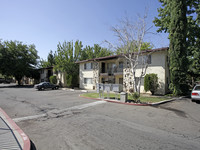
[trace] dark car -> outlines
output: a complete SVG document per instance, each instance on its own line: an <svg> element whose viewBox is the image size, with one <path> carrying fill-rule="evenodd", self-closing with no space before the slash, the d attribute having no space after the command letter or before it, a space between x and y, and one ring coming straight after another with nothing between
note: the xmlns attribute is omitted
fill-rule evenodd
<svg viewBox="0 0 200 150"><path fill-rule="evenodd" d="M41 82L41 83L34 86L34 88L40 90L51 89L55 90L53 89L59 89L59 86L51 83L49 82Z"/></svg>
<svg viewBox="0 0 200 150"><path fill-rule="evenodd" d="M11 79L8 79L0 78L0 83L9 84L11 83Z"/></svg>

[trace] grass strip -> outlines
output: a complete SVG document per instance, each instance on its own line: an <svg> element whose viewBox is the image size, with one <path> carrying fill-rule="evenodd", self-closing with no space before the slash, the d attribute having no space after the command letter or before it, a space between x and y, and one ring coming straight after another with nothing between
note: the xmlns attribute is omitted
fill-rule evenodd
<svg viewBox="0 0 200 150"><path fill-rule="evenodd" d="M141 95L139 99L140 99L140 102L147 103L152 103L159 102L161 101L170 99L170 97L162 96L143 96ZM115 99L115 97L119 99L118 100L120 99L120 94L109 93L111 94L108 95L107 93L104 93L104 97L106 100L109 96L109 99ZM85 93L80 96L82 96L92 98L99 98L99 93ZM132 100L130 96L128 96L128 100Z"/></svg>

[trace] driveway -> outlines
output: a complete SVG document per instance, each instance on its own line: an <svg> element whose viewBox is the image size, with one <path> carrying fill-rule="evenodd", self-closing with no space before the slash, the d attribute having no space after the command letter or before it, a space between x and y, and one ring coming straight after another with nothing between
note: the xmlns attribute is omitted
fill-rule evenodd
<svg viewBox="0 0 200 150"><path fill-rule="evenodd" d="M193 149L195 150L200 148L200 105L193 102L189 99L183 99L160 105L155 107L147 106L137 106L118 104L101 101L92 100L79 97L80 91L53 90L49 91L37 91L32 88L6 88L0 87L0 107L5 110L8 115L16 121L21 128L29 137L33 142L37 149L48 150L63 149L80 150L84 149L91 150L119 150L123 149L127 150L134 149L166 149Z"/></svg>

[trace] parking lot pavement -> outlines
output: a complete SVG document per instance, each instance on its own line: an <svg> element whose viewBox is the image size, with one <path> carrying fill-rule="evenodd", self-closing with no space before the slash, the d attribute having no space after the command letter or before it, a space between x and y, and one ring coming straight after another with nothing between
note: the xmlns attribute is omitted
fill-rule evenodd
<svg viewBox="0 0 200 150"><path fill-rule="evenodd" d="M88 149L86 150L101 149L117 150L126 149L153 149L198 149L200 146L200 116L199 118L200 105L192 102L188 99L183 99L160 105L156 107L146 106L134 106L117 104L86 99L79 97L80 92L66 91L61 90L55 91L38 91L28 88L9 88L5 89L1 88L0 91L1 96L0 101L1 107L13 118L17 119L25 117L46 114L46 116L31 119L19 120L17 123L34 143L37 149L73 149Z"/></svg>

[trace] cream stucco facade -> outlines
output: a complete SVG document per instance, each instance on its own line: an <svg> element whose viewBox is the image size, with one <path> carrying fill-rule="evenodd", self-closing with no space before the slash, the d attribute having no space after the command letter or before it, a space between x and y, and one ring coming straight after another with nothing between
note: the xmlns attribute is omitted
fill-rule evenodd
<svg viewBox="0 0 200 150"><path fill-rule="evenodd" d="M93 89L93 85L94 79L93 81L94 76L93 72L93 68L89 69L85 69L84 66L86 63L80 63L79 68L79 76L80 78L79 83L79 87L83 89ZM87 83L85 82L87 79L92 80L92 82ZM86 62L89 63L94 63L92 62Z"/></svg>
<svg viewBox="0 0 200 150"><path fill-rule="evenodd" d="M110 56L106 57L98 58L91 60L80 61L79 64L79 74L80 80L79 87L83 89L95 89L96 87L96 83L106 83L123 84L123 88L125 92L126 91L131 87L132 87L130 84L130 80L132 80L132 77L130 72L130 68L128 67L126 59L121 56L118 55L114 56ZM167 93L168 93L169 79L168 55L168 48L160 48L162 49L158 49L152 50L150 55L151 57L151 62L150 62L146 71L146 74L153 73L157 74L159 86L157 91L156 94L160 94L163 95ZM141 93L145 93L144 88L144 76L141 81ZM139 65L136 71L136 77L139 77L141 73L141 69ZM86 66L90 66L92 68L87 68ZM89 64L93 64L94 65L89 65ZM145 53L148 54L150 53Z"/></svg>

